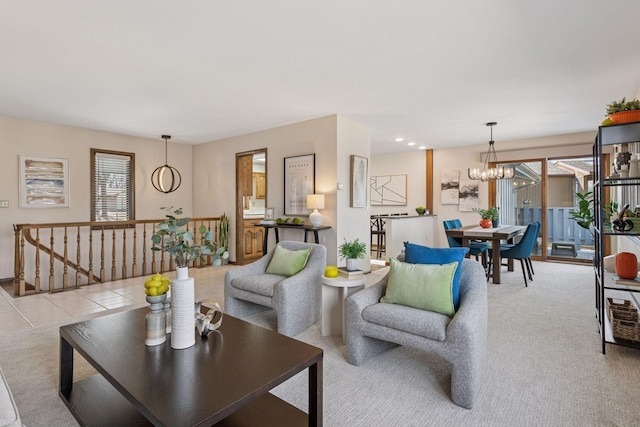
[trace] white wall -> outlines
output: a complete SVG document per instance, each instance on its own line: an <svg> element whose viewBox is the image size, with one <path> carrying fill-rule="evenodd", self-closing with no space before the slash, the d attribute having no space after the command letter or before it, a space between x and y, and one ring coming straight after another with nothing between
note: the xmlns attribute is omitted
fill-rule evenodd
<svg viewBox="0 0 640 427"><path fill-rule="evenodd" d="M407 175L407 206L371 206L371 213L374 215L400 213L416 214L415 208L421 205L426 207L426 152L421 150L402 153L392 153L381 155L373 156L371 164L371 176L393 175Z"/></svg>
<svg viewBox="0 0 640 427"><path fill-rule="evenodd" d="M90 148L95 148L135 153L136 173L135 177L136 219L148 219L161 218L164 214L158 209L163 206L183 207L186 214L190 214L192 207L192 178L191 169L192 149L191 145L169 143L169 164L177 168L182 174L182 185L178 191L168 194L159 193L151 186L150 177L154 169L165 162L164 142L159 135L166 130L158 129L158 140L148 139L112 133L4 117L0 117L0 145L2 152L0 159L0 168L3 184L0 188L0 200L9 200L9 208L0 210L0 278L13 277L14 243L13 224L90 221ZM68 208L19 208L19 155L64 158L69 160L70 190L70 203ZM208 211L207 215L215 216L221 212Z"/></svg>
<svg viewBox="0 0 640 427"><path fill-rule="evenodd" d="M276 217L283 217L284 158L315 153L315 179L316 193L325 194L325 208L322 212L324 224L333 228L319 233L320 243L328 248L327 260L328 264L336 264L337 247L345 230L358 230L356 235L361 235L361 240L368 241L368 209L358 209L358 215L352 215L348 208L349 199L348 192L343 191L338 194L336 188L338 180L344 182L348 190L349 164L348 153L369 156L370 141L368 129L363 124L335 115L320 118L194 146L194 170L196 174L194 186L194 210L197 214L209 210L224 211L232 218L230 229L232 237L230 244L231 259L235 261L235 153L267 148L267 191L266 206L275 208ZM280 240L302 240L302 232L294 230L281 230ZM365 218L360 225L359 214ZM270 236L270 245L274 242Z"/></svg>
<svg viewBox="0 0 640 427"><path fill-rule="evenodd" d="M337 171L329 184L333 186L334 193L338 182L344 184L344 189L337 191L337 214L338 218L337 229L337 243L334 250L346 240L358 239L367 245L368 251L364 259L358 261L358 267L366 272L370 271L370 210L368 205L364 208L350 208L351 190L350 180L351 174L351 155L357 155L369 159L368 176L370 176L371 165L370 154L370 130L361 123L338 115ZM347 261L341 260L336 265L345 265ZM369 193L366 200L370 200ZM369 182L367 177L367 188Z"/></svg>

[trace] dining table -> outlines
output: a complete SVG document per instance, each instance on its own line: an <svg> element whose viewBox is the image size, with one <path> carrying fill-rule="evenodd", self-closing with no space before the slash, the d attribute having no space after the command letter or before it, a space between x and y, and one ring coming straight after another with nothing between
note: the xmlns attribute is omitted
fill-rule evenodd
<svg viewBox="0 0 640 427"><path fill-rule="evenodd" d="M513 243L514 237L525 232L526 226L514 225L504 225L496 227L484 228L474 225L445 230L447 236L462 240L461 241L462 246L468 247L471 240L478 240L491 242L493 270L490 273L494 284L501 284L501 270L500 243L505 240L508 243ZM509 258L508 267L508 271L513 271L513 260Z"/></svg>

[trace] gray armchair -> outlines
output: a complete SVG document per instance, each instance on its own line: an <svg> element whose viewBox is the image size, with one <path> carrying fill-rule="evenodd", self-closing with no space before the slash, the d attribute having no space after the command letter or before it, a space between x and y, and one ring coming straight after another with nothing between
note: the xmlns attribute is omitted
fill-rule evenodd
<svg viewBox="0 0 640 427"><path fill-rule="evenodd" d="M434 354L448 361L451 365L451 390L453 403L471 409L481 385L486 359L487 313L487 302L486 277L481 264L465 258L461 266L460 287L460 303L459 308L453 318L437 313L401 305L380 302L380 298L385 294L388 274L375 284L349 297L346 306L346 341L348 362L355 365L360 365L367 359L398 345L408 345Z"/></svg>
<svg viewBox="0 0 640 427"><path fill-rule="evenodd" d="M277 332L287 336L294 336L316 323L320 319L321 299L321 280L326 264L326 249L323 245L290 241L281 241L280 245L289 250L298 250L312 248L306 265L300 272L290 277L265 273L273 255L274 250L251 264L229 270L225 275L225 313L241 318L270 309L275 310L277 318Z"/></svg>

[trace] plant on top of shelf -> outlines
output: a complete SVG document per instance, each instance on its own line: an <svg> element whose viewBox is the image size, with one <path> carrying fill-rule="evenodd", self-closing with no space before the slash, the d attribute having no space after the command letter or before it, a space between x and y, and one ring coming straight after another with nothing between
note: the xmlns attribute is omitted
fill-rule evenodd
<svg viewBox="0 0 640 427"><path fill-rule="evenodd" d="M611 122L617 124L640 121L640 100L634 98L633 100L627 101L624 97L619 101L612 101L606 108L606 114Z"/></svg>
<svg viewBox="0 0 640 427"><path fill-rule="evenodd" d="M623 111L640 110L640 100L634 98L634 99L630 101L626 101L625 96L619 101L613 101L607 105L607 112L606 116L608 116Z"/></svg>

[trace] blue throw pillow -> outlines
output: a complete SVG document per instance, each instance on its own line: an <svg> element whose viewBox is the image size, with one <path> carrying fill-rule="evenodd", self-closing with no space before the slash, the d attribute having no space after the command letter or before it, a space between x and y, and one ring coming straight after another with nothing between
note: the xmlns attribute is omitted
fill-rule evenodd
<svg viewBox="0 0 640 427"><path fill-rule="evenodd" d="M454 275L452 289L453 302L456 309L459 307L459 300L460 288L459 284L460 276L460 267L465 256L470 249L465 247L455 248L432 248L407 242L405 245L405 262L415 264L448 264L454 262L458 262L458 266Z"/></svg>

